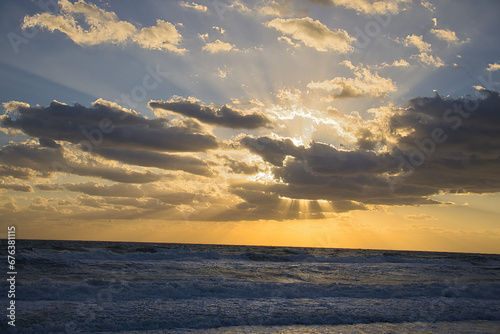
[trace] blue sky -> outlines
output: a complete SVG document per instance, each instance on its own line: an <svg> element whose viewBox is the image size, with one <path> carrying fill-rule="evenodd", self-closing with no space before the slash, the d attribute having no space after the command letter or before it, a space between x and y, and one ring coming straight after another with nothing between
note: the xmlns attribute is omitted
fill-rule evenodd
<svg viewBox="0 0 500 334"><path fill-rule="evenodd" d="M468 251L495 251L500 232L495 220L500 188L498 170L498 116L495 111L500 83L499 3L495 1L468 1L364 0L196 1L21 1L1 2L0 100L3 104L0 163L3 167L0 212L6 223L26 223L25 237L47 237L34 224L42 221L52 231L63 221L69 222L58 238L94 238L82 232L89 223L106 238L113 238L112 227L137 222L150 229L140 240L198 242L269 243L268 232L252 232L252 239L242 224L233 240L222 239L234 225L252 221L307 226L312 239L304 242L289 233L276 239L276 244L315 245L331 224L352 223L336 243L325 246L364 247L358 236L380 228L388 241L396 237L389 220L410 222L397 238L409 241L416 230L426 232L410 246L415 249L462 250L447 238L456 234L457 241L476 233ZM190 220L222 232L204 238L196 231L174 226ZM433 138L435 128L443 129L444 140L426 147L417 145ZM383 241L365 247L402 248L400 244ZM124 228L121 240L135 240L134 228ZM465 217L482 220L480 226L465 228ZM472 102L471 112L447 114L448 108L466 108ZM53 168L53 161L73 166L64 173ZM112 129L106 134L98 120L109 119ZM477 195L490 203L478 210ZM312 220L325 224L320 228L310 227ZM421 240L432 238L435 242L425 246ZM81 142L91 140L90 152ZM132 175L128 181L119 174Z"/></svg>

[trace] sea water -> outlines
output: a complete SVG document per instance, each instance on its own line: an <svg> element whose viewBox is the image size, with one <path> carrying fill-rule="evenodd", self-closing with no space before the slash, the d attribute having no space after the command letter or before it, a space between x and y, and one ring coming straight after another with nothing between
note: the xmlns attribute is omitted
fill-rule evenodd
<svg viewBox="0 0 500 334"><path fill-rule="evenodd" d="M145 243L17 240L16 328L9 327L4 314L0 332L37 333L250 333L500 333L500 255L398 251L307 248ZM7 308L8 283L2 279L0 301Z"/></svg>

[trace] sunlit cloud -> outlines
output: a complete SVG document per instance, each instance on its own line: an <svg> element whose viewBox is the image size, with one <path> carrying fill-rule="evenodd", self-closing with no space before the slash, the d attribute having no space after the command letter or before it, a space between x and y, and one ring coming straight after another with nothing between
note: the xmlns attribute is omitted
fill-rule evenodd
<svg viewBox="0 0 500 334"><path fill-rule="evenodd" d="M203 5L198 4L194 2L181 1L180 0L179 5L186 8L190 8L201 12L206 12L208 9L208 7Z"/></svg>
<svg viewBox="0 0 500 334"><path fill-rule="evenodd" d="M500 64L496 63L492 63L494 64L489 64L488 68L486 70L491 72L500 70Z"/></svg>
<svg viewBox="0 0 500 334"><path fill-rule="evenodd" d="M308 14L308 10L304 8L296 8L295 4L291 1L276 1L272 0L272 1L265 2L263 6L258 9L260 14L268 16L281 17L302 16Z"/></svg>
<svg viewBox="0 0 500 334"><path fill-rule="evenodd" d="M362 0L308 0L311 2L326 5L332 4L336 6L340 6L348 9L352 9L360 13L372 15L377 14L396 14L402 10L401 6L403 6L411 1L405 0L380 0L376 1Z"/></svg>
<svg viewBox="0 0 500 334"><path fill-rule="evenodd" d="M428 214L422 213L419 214L407 215L406 215L403 217L407 220L425 221L434 219L434 217Z"/></svg>
<svg viewBox="0 0 500 334"><path fill-rule="evenodd" d="M219 40L214 41L216 42L205 43L207 44L202 47L202 50L213 54L217 53L233 51L237 51L238 50L235 46L235 45Z"/></svg>
<svg viewBox="0 0 500 334"><path fill-rule="evenodd" d="M411 64L407 61L403 59L399 59L401 60L396 60L391 63L389 63L385 62L378 66L375 66L375 68L379 68L394 67L409 67L410 65Z"/></svg>
<svg viewBox="0 0 500 334"><path fill-rule="evenodd" d="M416 47L419 51L420 52L430 52L431 50L431 44L423 41L423 36L415 35L408 35L404 40L403 38L402 42L405 46L410 47Z"/></svg>
<svg viewBox="0 0 500 334"><path fill-rule="evenodd" d="M333 79L320 82L311 82L306 86L311 89L322 90L331 93L330 97L333 99L351 98L358 97L367 96L379 98L384 98L390 93L396 91L396 87L391 79L380 77L376 72L372 72L361 64L357 66L352 65L350 61L345 61L343 64L354 71L355 78L337 77Z"/></svg>
<svg viewBox="0 0 500 334"><path fill-rule="evenodd" d="M65 34L74 42L79 45L118 44L124 44L129 42L133 42L144 48L149 49L169 51L180 53L187 51L178 47L183 37L171 23L161 20L157 20L157 25L140 29L131 23L126 21L121 21L115 13L106 11L93 4L89 4L82 0L72 3L66 0L59 0L60 14L56 15L48 13L37 14L33 16L25 16L22 26L23 29L39 27L53 32L57 30ZM78 21L79 17L83 17L83 22ZM87 29L83 28L86 24L90 27Z"/></svg>
<svg viewBox="0 0 500 334"><path fill-rule="evenodd" d="M470 39L469 39L462 41L457 37L455 32L451 30L447 29L431 29L431 33L432 33L438 38L445 41L450 45L462 45L462 44L470 42Z"/></svg>
<svg viewBox="0 0 500 334"><path fill-rule="evenodd" d="M30 185L17 183L5 183L5 181L1 180L0 183L0 189L8 189L16 191L25 192L32 192L34 191L32 187Z"/></svg>
<svg viewBox="0 0 500 334"><path fill-rule="evenodd" d="M304 18L298 18L286 19L276 18L266 24L267 27L273 28L281 32L285 35L289 35L294 39L301 42L307 46L322 52L332 50L341 53L346 53L352 50L352 43L354 40L345 30L339 29L332 31L318 20L314 20L309 17Z"/></svg>
<svg viewBox="0 0 500 334"><path fill-rule="evenodd" d="M423 0L421 1L421 5L427 9L431 12L434 12L436 8L433 4L427 1Z"/></svg>
<svg viewBox="0 0 500 334"><path fill-rule="evenodd" d="M417 59L421 63L428 66L437 67L441 67L445 65L443 61L439 56L431 54L431 44L423 41L423 35L409 35L402 39L398 39L396 40L404 45L404 46L418 49L419 53L411 56L412 59Z"/></svg>
<svg viewBox="0 0 500 334"><path fill-rule="evenodd" d="M429 66L437 67L441 67L445 65L445 64L440 57L431 55L431 54L424 52L420 53L411 57L414 58L418 60L422 63Z"/></svg>

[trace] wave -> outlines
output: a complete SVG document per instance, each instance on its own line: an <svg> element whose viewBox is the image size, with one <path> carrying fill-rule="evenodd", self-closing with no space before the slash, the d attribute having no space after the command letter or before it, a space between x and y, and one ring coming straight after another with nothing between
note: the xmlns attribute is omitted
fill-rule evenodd
<svg viewBox="0 0 500 334"><path fill-rule="evenodd" d="M384 322L398 323L413 321L500 320L500 255L416 252L270 247L126 243L33 241L19 240L17 261L16 302L20 327L26 333L73 332L94 332L186 328L209 328L258 324L272 326L300 324L309 325ZM8 281L0 281L0 290L8 291ZM8 301L4 294L0 301ZM0 323L0 333L4 329Z"/></svg>
<svg viewBox="0 0 500 334"><path fill-rule="evenodd" d="M459 254L451 256L436 256L433 252L425 256L416 256L407 252L395 253L382 253L378 251L373 251L374 254L356 254L352 255L340 254L318 254L314 252L281 250L278 254L271 252L263 252L249 251L240 253L234 252L227 254L213 250L191 250L190 248L170 249L151 247L139 247L125 250L118 248L106 248L67 250L63 249L53 250L42 250L35 248L21 251L18 259L23 263L43 263L48 266L53 265L52 260L63 259L67 261L85 260L132 261L192 261L215 260L234 260L258 262L282 262L305 263L349 263L356 264L369 263L376 264L389 263L463 265L494 266L500 267L500 256L492 255Z"/></svg>
<svg viewBox="0 0 500 334"><path fill-rule="evenodd" d="M19 283L17 296L19 300L28 300L32 301L43 300L83 301L92 300L102 301L108 299L116 301L143 299L186 299L206 297L251 299L258 298L285 298L289 299L306 298L340 297L386 299L402 299L428 297L439 298L469 298L486 300L491 299L500 300L500 283L496 282L461 285L455 285L445 282L426 284L413 283L409 284L347 284L343 283L323 284L316 284L304 282L285 283L281 282L253 282L241 280L231 280L223 278L208 278L176 280L165 279L125 281L121 280L92 278L79 281L60 281L47 278L42 278L35 281ZM7 283L1 282L0 287L7 290Z"/></svg>

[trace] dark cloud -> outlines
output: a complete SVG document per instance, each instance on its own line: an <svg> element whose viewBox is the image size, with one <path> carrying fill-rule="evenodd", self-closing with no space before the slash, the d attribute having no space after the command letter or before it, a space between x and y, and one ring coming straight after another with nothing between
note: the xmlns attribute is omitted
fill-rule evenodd
<svg viewBox="0 0 500 334"><path fill-rule="evenodd" d="M243 146L248 148L253 152L262 156L264 160L276 166L282 166L284 160L287 155L294 156L300 155L304 151L304 147L296 147L292 141L288 138L281 140L275 140L265 136L256 138L247 136L242 138L240 142Z"/></svg>
<svg viewBox="0 0 500 334"><path fill-rule="evenodd" d="M190 173L205 176L212 176L213 174L208 163L198 158L191 156L186 156L155 152L141 150L137 150L116 148L99 148L94 150L95 153L107 159L119 161L128 164L149 167L154 167L169 170L181 170Z"/></svg>
<svg viewBox="0 0 500 334"><path fill-rule="evenodd" d="M67 141L73 143L81 143L87 151L95 147L106 147L179 152L202 151L217 148L217 141L213 136L185 126L169 126L165 118L148 119L138 113L124 109L112 103L102 100L97 100L90 109L76 103L72 106L53 101L48 107L37 106L33 107L17 102L6 103L7 115L2 118L0 123L3 127L17 129L34 138L41 138L40 143L45 146L55 148L57 144L53 141Z"/></svg>
<svg viewBox="0 0 500 334"><path fill-rule="evenodd" d="M107 197L103 199L105 204L116 206L116 205L121 206L133 207L141 209L156 210L160 209L171 208L172 206L161 201L157 199L150 198L144 199L127 198L117 197Z"/></svg>
<svg viewBox="0 0 500 334"><path fill-rule="evenodd" d="M2 182L1 184L0 182L0 189L5 189L23 192L33 192L33 188L29 185L19 184L11 184L7 183L7 184Z"/></svg>
<svg viewBox="0 0 500 334"><path fill-rule="evenodd" d="M131 183L145 183L159 181L166 176L148 171L143 172L133 171L120 167L103 165L95 161L79 162L72 162L65 158L64 151L62 147L57 148L43 147L32 142L24 142L22 143L12 143L5 146L0 149L0 163L10 166L7 168L19 168L30 169L39 173L44 177L49 177L55 172L61 172L84 176L94 177L106 179L118 182Z"/></svg>
<svg viewBox="0 0 500 334"><path fill-rule="evenodd" d="M34 172L32 170L24 168L16 168L8 166L0 166L0 177L11 177L19 179L29 179L33 177L34 176Z"/></svg>
<svg viewBox="0 0 500 334"><path fill-rule="evenodd" d="M399 165L407 175L398 181L399 184L410 184L421 187L428 187L435 192L442 190L454 192L467 191L478 193L500 191L500 98L497 92L483 91L479 97L443 98L438 95L430 98L421 97L410 100L408 107L390 117L387 135L398 141L393 150L393 155L397 156ZM393 135L404 129L411 129L412 131L403 135Z"/></svg>
<svg viewBox="0 0 500 334"><path fill-rule="evenodd" d="M312 143L308 146L296 146L288 139L280 139L244 137L239 142L274 166L272 170L277 182L268 185L258 191L249 188L248 184L232 191L250 203L256 202L256 197L266 198L271 194L289 198L332 201L333 205L343 202L361 206L368 204L395 205L414 205L436 203L428 197L443 191L484 193L500 191L500 96L495 92L483 92L484 96L453 99L437 96L430 98L416 98L410 101L408 108L395 110L388 118L387 129L378 129L383 135L371 133L368 128L360 133L360 137L366 146L375 147L380 144L395 143L382 153L361 148L350 150L341 150L326 144Z"/></svg>
<svg viewBox="0 0 500 334"><path fill-rule="evenodd" d="M124 184L104 185L91 181L80 183L67 183L62 185L65 189L76 192L80 192L88 195L95 196L103 196L126 197L139 198L144 196L144 193L138 186L129 184Z"/></svg>
<svg viewBox="0 0 500 334"><path fill-rule="evenodd" d="M338 213L353 210L366 210L366 206L361 203L345 200L340 200L335 202L327 201L320 202L314 199L291 197L284 196L289 193L284 186L248 181L240 181L231 183L230 191L242 199L243 202L216 215L210 216L210 220L258 220L262 219L273 220L305 219L309 220L314 219L322 219L332 212ZM207 213L203 212L193 216L193 219L201 218Z"/></svg>
<svg viewBox="0 0 500 334"><path fill-rule="evenodd" d="M100 208L103 206L103 202L100 198L96 197L88 196L78 196L77 198L80 204L86 206L96 208Z"/></svg>
<svg viewBox="0 0 500 334"><path fill-rule="evenodd" d="M122 184L118 184L106 185L97 183L92 181L76 183L68 183L61 185L66 189L71 191L78 192L91 196L95 196L121 198L142 198L159 200L160 202L175 205L186 204L190 204L193 200L195 196L193 193L174 191L156 187L145 187L140 185Z"/></svg>
<svg viewBox="0 0 500 334"><path fill-rule="evenodd" d="M51 139L43 138L39 138L39 142L40 146L48 147L53 148L57 148L62 146Z"/></svg>
<svg viewBox="0 0 500 334"><path fill-rule="evenodd" d="M420 97L410 100L405 108L382 108L373 121L356 123L358 140L357 147L347 150L316 142L297 146L288 138L242 136L231 148L250 151L260 156L264 162L254 166L226 155L216 155L218 161L233 173L252 175L264 169L274 174L274 180L269 182L244 180L238 177L219 187L204 190L200 195L194 190L198 185L183 190L178 182L167 186L158 181L168 177L151 171L141 172L103 163L102 158L91 155L78 156L68 150L75 145L56 143L61 140L46 133L34 136L41 142L10 143L0 149L0 175L8 178L31 179L37 176L50 177L59 165L61 171L77 175L108 179L117 182L111 185L94 182L67 183L53 186L39 181L35 188L46 191L62 189L79 193L71 207L76 207L73 219L138 219L159 218L221 221L228 220L289 219L312 219L328 217L332 212L369 209L373 205L419 205L440 203L430 197L441 192L464 193L485 193L500 192L500 100L498 93L482 91L480 96L465 98ZM113 142L95 147L93 153L104 158L140 166L183 171L210 177L212 163L193 156L166 153L154 148L140 149L133 137L127 141L131 146L122 146ZM27 134L35 127L28 121L39 118L10 112L9 121ZM157 128L170 130L163 119L149 120L133 114L137 119L132 127L142 129ZM29 212L38 214L42 217L51 217L54 203L36 203ZM76 106L58 107L47 114L59 120ZM204 135L196 120L188 121L181 128ZM0 187L12 190L31 191L22 184L3 182ZM89 115L71 115L70 120L84 118L90 124ZM26 108L19 104L16 110ZM195 176L183 175L192 180Z"/></svg>
<svg viewBox="0 0 500 334"><path fill-rule="evenodd" d="M64 189L64 188L57 184L37 184L36 183L35 188L45 191L59 191Z"/></svg>
<svg viewBox="0 0 500 334"><path fill-rule="evenodd" d="M252 175L258 173L260 170L258 166L249 164L245 162L241 161L234 160L234 159L226 155L217 156L225 161L223 165L229 168L232 173L239 174Z"/></svg>
<svg viewBox="0 0 500 334"><path fill-rule="evenodd" d="M412 132L404 136L398 137L398 148L402 151L410 151L416 148L416 141L424 142L428 139L432 139L432 132L436 129L442 129L443 134L446 138L443 143L436 145L435 155L439 158L454 158L459 151L462 155L474 155L479 158L497 158L500 152L500 137L499 133L500 127L500 100L498 92L482 91L482 98L472 97L465 97L456 99L450 98L443 98L438 95L431 97L420 97L410 100L406 109L393 115L390 119L389 126L392 134L401 129L410 128Z"/></svg>
<svg viewBox="0 0 500 334"><path fill-rule="evenodd" d="M7 165L11 168L18 167L28 169L39 172L44 176L48 176L55 171L52 165L53 163L58 164L65 165L65 161L62 149L56 149L39 146L32 142L25 142L23 143L11 143L4 146L0 149L0 162L5 165Z"/></svg>
<svg viewBox="0 0 500 334"><path fill-rule="evenodd" d="M149 102L149 106L154 109L162 109L196 119L202 122L235 129L255 129L268 126L270 122L263 114L255 113L245 115L240 111L232 109L224 105L220 109L216 110L216 109L186 100L172 102L156 101Z"/></svg>

